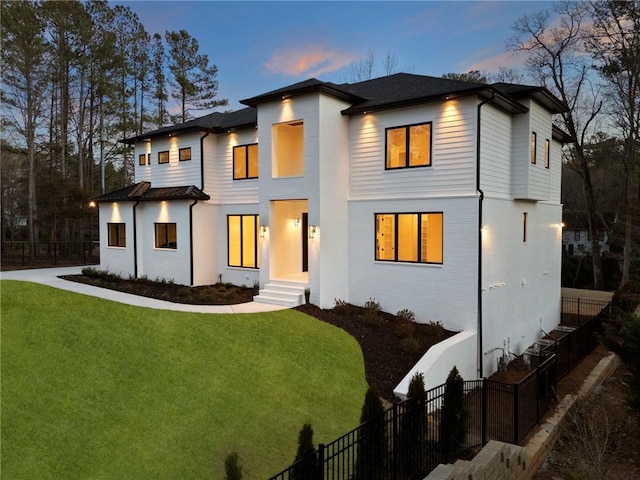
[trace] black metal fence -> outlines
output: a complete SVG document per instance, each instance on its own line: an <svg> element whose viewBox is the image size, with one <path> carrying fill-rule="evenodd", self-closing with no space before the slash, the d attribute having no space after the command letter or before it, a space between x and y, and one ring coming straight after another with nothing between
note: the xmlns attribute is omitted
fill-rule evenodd
<svg viewBox="0 0 640 480"><path fill-rule="evenodd" d="M456 382L463 392L464 409L467 413L466 432L462 440L452 442L448 439L449 425L442 426L448 416L443 414L447 384L428 390L422 398L412 398L395 404L384 413L384 433L376 440L376 434L366 422L331 443L321 444L313 455L296 463L274 476L269 480L421 480L440 463L451 463L458 459L471 458L490 440L520 444L545 415L556 400L556 383L569 372L577 363L594 349L598 342L594 333L599 330L608 310L604 304L590 319L581 321L579 326L561 326L552 332L535 359L529 359L531 372L516 384L507 384L487 379L471 381Z"/></svg>
<svg viewBox="0 0 640 480"><path fill-rule="evenodd" d="M608 310L610 302L601 300L595 300L579 298L562 297L561 318L561 324L563 325L576 327L598 315L604 310Z"/></svg>
<svg viewBox="0 0 640 480"><path fill-rule="evenodd" d="M0 260L3 267L31 267L58 265L78 265L99 264L99 257L100 249L99 242L90 242L44 242L40 243L18 242L6 242L2 243Z"/></svg>

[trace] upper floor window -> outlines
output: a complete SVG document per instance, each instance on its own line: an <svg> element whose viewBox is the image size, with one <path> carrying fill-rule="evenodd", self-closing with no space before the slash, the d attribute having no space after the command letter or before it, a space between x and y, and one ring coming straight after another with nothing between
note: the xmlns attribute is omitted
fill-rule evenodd
<svg viewBox="0 0 640 480"><path fill-rule="evenodd" d="M549 169L550 167L550 143L549 139L545 139L545 157L544 162L545 168Z"/></svg>
<svg viewBox="0 0 640 480"><path fill-rule="evenodd" d="M443 213L393 213L391 214L375 214L376 230L376 247L375 259L382 261L428 263L443 264Z"/></svg>
<svg viewBox="0 0 640 480"><path fill-rule="evenodd" d="M258 178L258 144L250 144L248 145L235 146L233 149L233 180L244 179L249 179Z"/></svg>
<svg viewBox="0 0 640 480"><path fill-rule="evenodd" d="M273 156L272 171L273 177L291 177L304 175L304 126L303 121L296 121L294 122L274 125L272 128L273 150Z"/></svg>
<svg viewBox="0 0 640 480"><path fill-rule="evenodd" d="M125 223L108 223L108 246L113 247L126 247L126 227Z"/></svg>
<svg viewBox="0 0 640 480"><path fill-rule="evenodd" d="M536 156L537 140L537 136L536 132L532 132L531 139L531 164L534 165L536 164Z"/></svg>
<svg viewBox="0 0 640 480"><path fill-rule="evenodd" d="M425 166L431 166L431 134L432 124L429 122L420 124L389 128L386 129L386 161L385 168L390 169Z"/></svg>
<svg viewBox="0 0 640 480"><path fill-rule="evenodd" d="M139 157L139 165L141 166L145 166L150 164L150 154L146 153L148 154L140 154Z"/></svg>
<svg viewBox="0 0 640 480"><path fill-rule="evenodd" d="M169 151L161 151L159 152L158 153L158 163L160 164L164 164L169 163Z"/></svg>
<svg viewBox="0 0 640 480"><path fill-rule="evenodd" d="M228 266L235 267L259 268L260 259L259 258L259 215L228 215Z"/></svg>
<svg viewBox="0 0 640 480"><path fill-rule="evenodd" d="M180 148L179 151L179 161L187 161L191 160L191 147L187 147L185 148Z"/></svg>
<svg viewBox="0 0 640 480"><path fill-rule="evenodd" d="M176 223L155 223L155 248L168 249L177 249L177 232Z"/></svg>

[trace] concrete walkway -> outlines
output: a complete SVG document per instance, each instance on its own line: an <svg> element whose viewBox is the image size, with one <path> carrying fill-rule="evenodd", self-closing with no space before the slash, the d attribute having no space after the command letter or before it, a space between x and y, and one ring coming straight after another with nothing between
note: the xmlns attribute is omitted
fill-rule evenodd
<svg viewBox="0 0 640 480"><path fill-rule="evenodd" d="M101 298L125 304L163 310L204 313L250 313L274 311L286 309L290 307L253 302L234 305L200 305L180 304L116 291L70 281L59 278L57 276L80 274L83 266L75 267L51 268L0 272L0 280L15 280L32 282L47 285L52 287Z"/></svg>

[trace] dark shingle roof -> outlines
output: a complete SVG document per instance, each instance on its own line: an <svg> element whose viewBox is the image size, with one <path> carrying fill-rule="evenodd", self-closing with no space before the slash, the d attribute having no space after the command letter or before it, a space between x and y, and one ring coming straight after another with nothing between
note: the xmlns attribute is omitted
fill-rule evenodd
<svg viewBox="0 0 640 480"><path fill-rule="evenodd" d="M313 78L278 89L247 99L241 101L241 103L254 107L262 103L276 100L280 100L287 97L319 92L328 94L347 101L350 103L357 103L366 99L360 97L351 90L341 85L337 85L330 82L325 82Z"/></svg>
<svg viewBox="0 0 640 480"><path fill-rule="evenodd" d="M124 143L133 144L139 141L144 141L155 137L164 136L175 133L202 132L211 132L216 133L225 132L231 129L238 129L254 127L257 125L257 112L255 108L248 107L243 109L232 112L216 112L175 125L164 127L147 133L132 137L123 140Z"/></svg>
<svg viewBox="0 0 640 480"><path fill-rule="evenodd" d="M567 106L544 87L506 83L496 83L491 85L503 93L517 99L524 97L532 97L535 99L547 108L553 113L561 113L567 110Z"/></svg>
<svg viewBox="0 0 640 480"><path fill-rule="evenodd" d="M98 196L92 199L97 202L138 201L186 200L207 200L211 197L194 185L186 186L151 188L151 182L144 181L133 185Z"/></svg>

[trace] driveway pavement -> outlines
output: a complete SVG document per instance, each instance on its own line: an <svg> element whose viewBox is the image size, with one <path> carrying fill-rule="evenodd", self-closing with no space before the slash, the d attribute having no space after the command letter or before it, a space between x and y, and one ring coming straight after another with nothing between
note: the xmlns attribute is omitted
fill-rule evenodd
<svg viewBox="0 0 640 480"><path fill-rule="evenodd" d="M67 275L80 274L83 266L71 267L36 269L0 272L0 280L14 280L38 283L65 290L106 299L130 305L165 310L205 313L248 313L274 311L286 309L289 307L253 302L234 305L197 305L181 304L139 296L79 283L57 278L61 275Z"/></svg>

